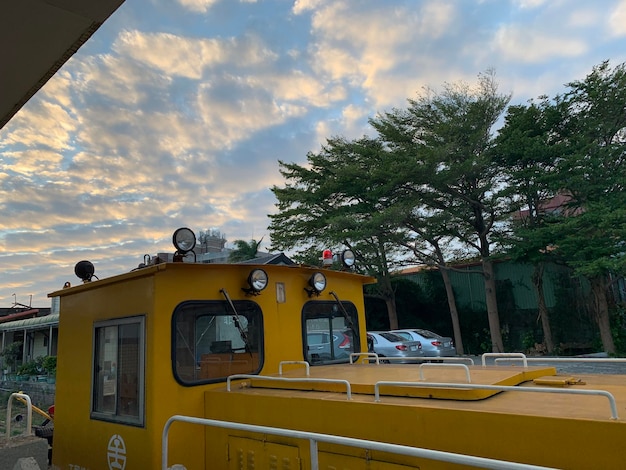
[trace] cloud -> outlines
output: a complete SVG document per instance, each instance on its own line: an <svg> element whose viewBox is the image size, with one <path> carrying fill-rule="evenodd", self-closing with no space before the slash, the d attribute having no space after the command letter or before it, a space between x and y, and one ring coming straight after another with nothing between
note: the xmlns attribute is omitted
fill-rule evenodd
<svg viewBox="0 0 626 470"><path fill-rule="evenodd" d="M496 48L508 61L521 61L525 63L535 63L546 62L558 57L575 57L584 54L588 49L588 45L585 41L569 35L557 35L543 32L528 26L516 25L508 25L500 28L495 36Z"/></svg>
<svg viewBox="0 0 626 470"><path fill-rule="evenodd" d="M611 33L615 36L622 36L626 35L626 0L620 1L611 12L609 18L609 25Z"/></svg>
<svg viewBox="0 0 626 470"><path fill-rule="evenodd" d="M68 110L57 104L47 101L36 101L31 108L31 113L21 113L15 117L15 126L13 131L3 140L2 145L26 143L31 147L43 146L52 149L61 151L70 147L72 135L78 126Z"/></svg>
<svg viewBox="0 0 626 470"><path fill-rule="evenodd" d="M231 67L250 67L275 59L276 55L263 46L263 40L253 35L227 39L211 38L198 38L184 37L168 33L148 33L135 30L122 32L113 45L113 49L120 55L148 66L168 76L177 76L193 79L201 79L205 69L225 64Z"/></svg>
<svg viewBox="0 0 626 470"><path fill-rule="evenodd" d="M514 0L514 2L519 8L524 9L530 9L537 8L547 3L548 0Z"/></svg>
<svg viewBox="0 0 626 470"><path fill-rule="evenodd" d="M205 13L219 0L177 0L178 3L186 9L190 10L192 12L201 13Z"/></svg>
<svg viewBox="0 0 626 470"><path fill-rule="evenodd" d="M363 8L355 9L351 2L339 1L322 4L309 5L317 8L313 15L312 24L314 41L311 47L314 70L322 76L328 76L331 80L344 82L350 86L361 88L372 106L379 107L397 103L411 94L423 83L418 77L424 71L419 66L426 54L420 50L424 45L436 43L451 29L457 18L457 11L453 2L424 2L418 7L412 2L400 2L392 7L378 2L362 2Z"/></svg>
<svg viewBox="0 0 626 470"><path fill-rule="evenodd" d="M428 85L438 90L444 82L474 82L478 73L494 66L503 91L515 93L517 103L540 94L560 92L565 82L581 78L599 61L625 57L618 39L626 33L626 0L598 4L580 1L504 1L398 0L305 0L265 2L218 0L136 0L124 6L0 132L0 302L11 303L13 291L22 298L31 292L45 302L44 293L73 278L73 264L81 259L93 259L102 277L134 268L145 254L171 250L171 231L183 224L197 230L217 227L227 234L229 241L265 236L268 214L276 210L270 186L283 184L276 160L305 164L307 151L316 151L331 136L359 137L374 134L367 121L377 113L405 105Z"/></svg>

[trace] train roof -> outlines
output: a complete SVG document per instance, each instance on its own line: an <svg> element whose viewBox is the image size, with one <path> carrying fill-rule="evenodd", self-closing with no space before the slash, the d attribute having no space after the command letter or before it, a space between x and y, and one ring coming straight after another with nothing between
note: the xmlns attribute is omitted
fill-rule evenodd
<svg viewBox="0 0 626 470"><path fill-rule="evenodd" d="M83 291L106 286L142 277L152 276L159 272L170 270L183 270L191 276L208 271L216 271L231 272L237 270L252 270L258 268L274 272L282 272L285 276L298 271L310 274L320 270L328 277L352 277L359 280L363 285L377 283L376 279L371 276L359 274L349 271L343 271L299 264L287 265L280 265L229 263L220 264L216 263L167 262L148 266L117 275L67 287L48 294L48 297L60 297Z"/></svg>

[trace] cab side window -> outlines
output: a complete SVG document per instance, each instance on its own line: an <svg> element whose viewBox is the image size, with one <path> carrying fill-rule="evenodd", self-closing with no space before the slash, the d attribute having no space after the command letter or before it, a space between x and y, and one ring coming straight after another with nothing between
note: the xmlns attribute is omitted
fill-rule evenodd
<svg viewBox="0 0 626 470"><path fill-rule="evenodd" d="M304 329L303 334L304 356L307 361L313 365L348 362L351 353L360 351L358 324L356 307L351 302L342 302L340 306L337 302L313 301L305 304L303 311L303 321Z"/></svg>
<svg viewBox="0 0 626 470"><path fill-rule="evenodd" d="M177 381L184 385L191 385L225 380L229 375L257 373L262 367L262 315L260 307L252 301L234 301L235 312L226 301L196 301L182 303L175 309L173 317L173 371Z"/></svg>
<svg viewBox="0 0 626 470"><path fill-rule="evenodd" d="M144 316L118 319L103 322L99 322L94 325L94 355L91 418L142 426L144 423L144 357L145 323Z"/></svg>

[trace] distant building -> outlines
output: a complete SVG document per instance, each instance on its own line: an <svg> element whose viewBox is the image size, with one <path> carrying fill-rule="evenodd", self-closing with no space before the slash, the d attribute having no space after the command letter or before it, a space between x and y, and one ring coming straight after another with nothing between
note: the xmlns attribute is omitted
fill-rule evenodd
<svg viewBox="0 0 626 470"><path fill-rule="evenodd" d="M0 350L4 350L7 345L18 342L22 342L22 355L17 361L21 364L35 359L39 356L57 355L59 313L51 313L51 308L13 308L0 308L0 331L1 337ZM5 369L3 359L1 369Z"/></svg>

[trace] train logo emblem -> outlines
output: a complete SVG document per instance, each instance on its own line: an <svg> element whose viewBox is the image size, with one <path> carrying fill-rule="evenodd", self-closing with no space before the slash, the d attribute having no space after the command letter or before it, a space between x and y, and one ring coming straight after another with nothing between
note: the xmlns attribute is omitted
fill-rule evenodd
<svg viewBox="0 0 626 470"><path fill-rule="evenodd" d="M110 470L124 470L126 463L126 447L123 438L119 435L116 434L111 437L108 444L107 450L107 454L108 466Z"/></svg>

